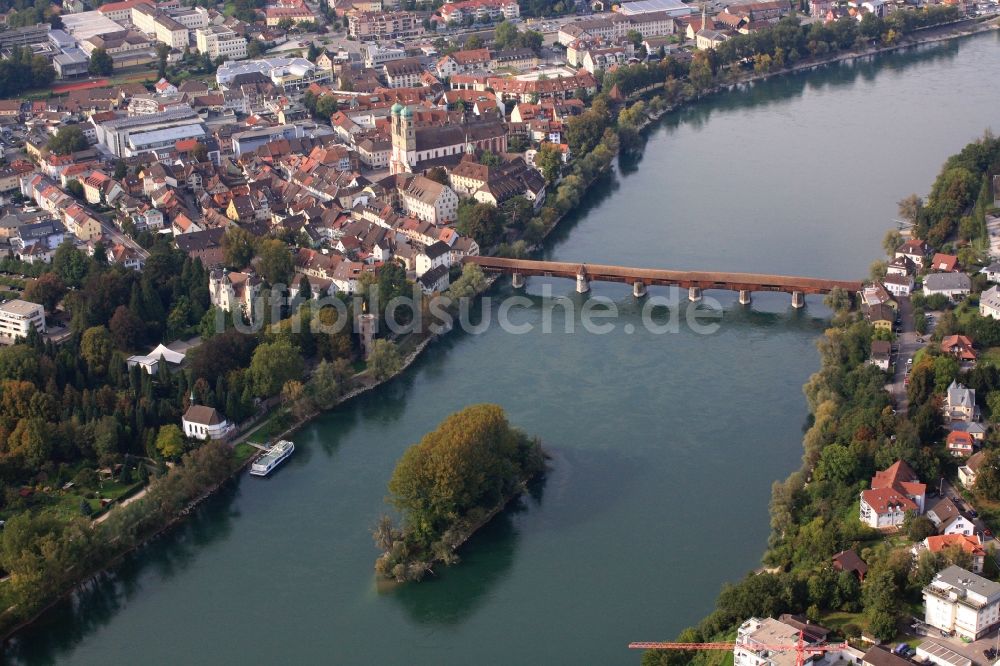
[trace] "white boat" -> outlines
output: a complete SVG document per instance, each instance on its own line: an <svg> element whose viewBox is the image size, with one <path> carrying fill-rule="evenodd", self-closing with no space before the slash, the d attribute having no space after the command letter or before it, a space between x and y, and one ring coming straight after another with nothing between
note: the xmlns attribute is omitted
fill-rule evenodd
<svg viewBox="0 0 1000 666"><path fill-rule="evenodd" d="M252 464L250 474L257 476L266 476L288 458L294 450L294 443L287 440L281 440L272 447L262 456Z"/></svg>

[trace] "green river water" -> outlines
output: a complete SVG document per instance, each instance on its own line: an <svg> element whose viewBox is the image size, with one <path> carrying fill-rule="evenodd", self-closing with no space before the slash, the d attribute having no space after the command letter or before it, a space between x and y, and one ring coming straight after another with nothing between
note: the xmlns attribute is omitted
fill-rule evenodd
<svg viewBox="0 0 1000 666"><path fill-rule="evenodd" d="M639 306L624 285L595 285L594 294L612 299L622 312L612 333L564 332L562 309L553 314L556 332L513 335L494 327L479 335L455 332L430 348L406 375L317 420L296 434L296 454L266 481L244 476L199 508L190 519L60 605L7 646L7 662L29 664L636 664L640 656L625 649L630 640L667 640L710 611L721 585L757 567L767 539L770 484L799 466L806 405L800 388L819 363L813 344L829 314L813 296L804 312L792 312L787 295L759 295L748 311L735 304L735 294L712 292L724 312L718 332L654 334L640 327ZM552 236L545 253L550 258L653 267L773 272L855 279L865 276L901 197L928 189L943 160L997 121L1000 43L990 34L776 79L714 98L668 117L651 131L643 158L592 189L582 209ZM401 452L456 409L482 400L500 403L515 424L542 438L553 466L543 485L476 535L461 551L462 562L425 583L379 591L371 570L376 554L368 531L383 510L386 483ZM580 306L570 281L531 279L527 293L536 296L545 285ZM513 314L516 321L539 324L544 311L536 304Z"/></svg>

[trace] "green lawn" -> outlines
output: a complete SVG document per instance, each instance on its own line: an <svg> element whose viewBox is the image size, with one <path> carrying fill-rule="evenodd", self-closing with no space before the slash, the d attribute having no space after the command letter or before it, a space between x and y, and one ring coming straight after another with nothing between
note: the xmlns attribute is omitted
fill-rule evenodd
<svg viewBox="0 0 1000 666"><path fill-rule="evenodd" d="M237 467L241 465L255 454L259 449L245 442L241 442L234 447L235 464Z"/></svg>
<svg viewBox="0 0 1000 666"><path fill-rule="evenodd" d="M46 492L36 492L26 500L26 509L47 511L67 520L81 515L81 506L84 501L88 503L94 516L102 512L101 498L117 500L132 494L141 489L142 483L138 481L127 484L123 484L116 481L105 481L92 491L74 488L65 491L57 489ZM13 514L21 512L22 507L14 511L1 514L4 518L9 518ZM84 497L92 492L97 494L93 497Z"/></svg>
<svg viewBox="0 0 1000 666"><path fill-rule="evenodd" d="M819 620L819 624L825 627L835 631L842 635L842 628L847 624L852 623L858 626L863 630L867 629L868 623L861 613L851 613L843 611L831 611L822 615Z"/></svg>

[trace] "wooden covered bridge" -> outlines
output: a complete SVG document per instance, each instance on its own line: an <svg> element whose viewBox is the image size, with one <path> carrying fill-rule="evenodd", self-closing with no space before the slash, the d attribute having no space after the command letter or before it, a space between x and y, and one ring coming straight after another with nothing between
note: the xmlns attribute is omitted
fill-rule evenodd
<svg viewBox="0 0 1000 666"><path fill-rule="evenodd" d="M805 294L827 294L838 287L853 295L863 287L861 282L819 278L743 273L690 271L638 268L609 265L471 256L464 259L465 263L475 263L487 274L511 274L514 288L522 288L526 276L542 276L575 279L577 293L588 293L592 281L632 284L635 297L645 296L647 286L674 286L688 289L688 298L693 301L700 300L704 289L738 291L740 304L750 304L752 292L782 292L791 294L793 308L805 307Z"/></svg>

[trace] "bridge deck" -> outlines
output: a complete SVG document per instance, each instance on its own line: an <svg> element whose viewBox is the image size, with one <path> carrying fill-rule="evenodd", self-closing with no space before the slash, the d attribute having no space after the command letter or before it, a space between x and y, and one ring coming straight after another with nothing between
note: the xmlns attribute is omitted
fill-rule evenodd
<svg viewBox="0 0 1000 666"><path fill-rule="evenodd" d="M629 283L641 282L647 286L661 285L710 289L784 292L788 293L799 292L806 294L826 294L838 287L852 293L859 291L863 284L859 281L834 280L819 278L729 272L712 272L635 268L610 265L513 259L479 256L465 257L465 262L477 264L487 273L520 274L526 276L547 276L575 279L581 272L590 281Z"/></svg>

